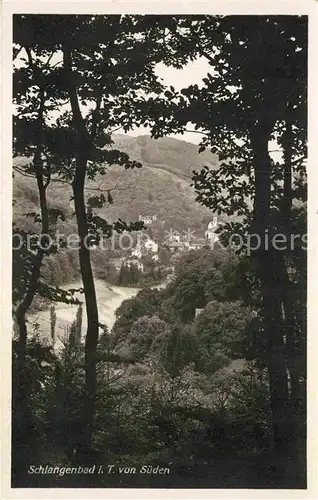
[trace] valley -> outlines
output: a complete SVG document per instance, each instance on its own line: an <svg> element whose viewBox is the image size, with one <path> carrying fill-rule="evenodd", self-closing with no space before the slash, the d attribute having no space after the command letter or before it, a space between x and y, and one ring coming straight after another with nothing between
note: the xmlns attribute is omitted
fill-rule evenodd
<svg viewBox="0 0 318 500"><path fill-rule="evenodd" d="M99 318L100 322L106 325L109 330L111 330L116 320L116 311L124 301L133 298L142 288L117 286L108 283L100 279L95 279L95 285L97 298L99 309ZM76 315L77 305L73 305L57 303L55 307L56 315L56 338L63 341L67 333L68 328L74 320ZM50 328L50 309L45 309L29 315L28 320L31 325L36 324L41 338L45 342L51 341ZM79 281L60 287L66 290L72 288L78 288L82 287L82 283ZM83 311L82 336L84 336L87 324L85 308L84 306ZM83 300L83 294L78 293L74 296L80 300ZM153 288L161 288L167 285L165 281L162 284Z"/></svg>

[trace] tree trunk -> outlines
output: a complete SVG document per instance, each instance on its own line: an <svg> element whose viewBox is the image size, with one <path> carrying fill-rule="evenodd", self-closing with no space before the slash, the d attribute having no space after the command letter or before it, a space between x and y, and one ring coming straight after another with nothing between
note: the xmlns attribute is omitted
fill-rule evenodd
<svg viewBox="0 0 318 500"><path fill-rule="evenodd" d="M306 351L304 343L305 333L301 332L301 328L297 328L294 311L294 306L292 296L292 284L289 278L283 256L280 260L280 278L282 282L286 328L286 337L288 366L291 379L291 396L294 407L301 407L302 392L300 386L300 379L301 375L305 375L306 367ZM293 142L292 121L292 109L291 104L287 102L286 109L285 130L282 141L284 156L284 185L283 190L282 225L287 237L289 238L292 230L291 225L292 194L292 174L293 170L292 163L293 150L292 149Z"/></svg>
<svg viewBox="0 0 318 500"><path fill-rule="evenodd" d="M26 314L33 301L37 290L42 262L46 252L45 247L50 241L44 237L48 234L49 226L49 222L46 198L46 189L48 182L44 184L42 172L42 167L38 156L34 161L34 165L40 198L40 204L42 221L41 244L42 248L38 248L36 255L34 257L32 271L28 288L23 299L17 307L15 314L19 332L16 372L12 377L12 412L13 416L12 427L12 483L21 480L21 470L26 465L20 463L20 457L25 453L27 457L36 436L35 430L32 423L32 415L28 399L28 391L29 381L25 372L25 366L27 339L27 335Z"/></svg>
<svg viewBox="0 0 318 500"><path fill-rule="evenodd" d="M89 233L85 207L84 190L86 171L86 160L84 159L83 163L77 166L73 186L75 210L79 236L80 240L79 259L85 297L87 320L87 330L85 342L85 375L86 387L84 403L83 407L84 431L82 442L83 449L89 449L91 441L95 402L96 386L96 354L98 339L99 322L97 302L94 281L90 258L90 252L87 239Z"/></svg>
<svg viewBox="0 0 318 500"><path fill-rule="evenodd" d="M27 406L27 393L26 388L29 380L25 380L25 360L27 340L27 335L26 314L34 299L37 289L41 270L42 262L49 244L48 234L49 228L49 219L46 195L46 190L50 180L49 171L45 182L44 177L42 158L43 138L43 120L45 97L44 91L41 91L40 106L38 116L38 137L36 151L34 156L33 165L37 183L38 189L42 224L40 238L40 244L34 257L30 281L24 297L17 307L15 313L19 334L17 361L17 373L14 396L21 412L21 423L25 422L26 427L28 424L24 414L28 414Z"/></svg>
<svg viewBox="0 0 318 500"><path fill-rule="evenodd" d="M72 69L72 50L67 44L63 44L63 60L64 68L68 76L68 90L75 128L79 137L80 150L77 159L77 163L72 184L74 199L75 210L79 239L79 258L80 268L83 284L86 308L87 320L87 330L85 342L85 394L83 404L83 434L80 442L78 446L80 455L86 454L91 448L92 429L95 410L95 401L97 374L96 373L96 353L98 340L99 326L98 309L88 241L89 230L85 202L84 191L87 167L87 163L91 153L92 145L92 138L88 132L80 110L78 99L76 83Z"/></svg>
<svg viewBox="0 0 318 500"><path fill-rule="evenodd" d="M290 114L291 112L291 107L289 103L287 103L285 126L285 131L283 135L282 141L284 161L284 173L283 196L282 217L282 221L287 231L289 230L291 213L292 205L292 143L293 139L292 130L292 123Z"/></svg>
<svg viewBox="0 0 318 500"><path fill-rule="evenodd" d="M49 220L46 196L46 190L50 180L49 174L46 182L44 182L42 155L43 143L43 120L45 104L45 94L43 88L40 91L40 102L38 114L38 119L37 132L38 130L36 149L33 161L33 166L36 178L38 189L42 224L40 237L43 248L48 242L45 238L49 230ZM45 249L39 247L35 256L32 271L28 288L23 299L18 306L16 310L16 316L19 332L19 361L18 365L24 366L25 351L27 339L27 330L25 318L26 313L32 302L36 292L38 281L40 277L40 270L45 253Z"/></svg>
<svg viewBox="0 0 318 500"><path fill-rule="evenodd" d="M284 315L286 342L286 357L290 379L290 393L293 424L295 438L304 441L306 437L306 395L301 378L306 379L306 332L302 325L298 324L295 312L295 306L293 298L293 286L288 275L287 265L283 254L278 254L278 276L281 282ZM292 109L291 104L287 101L286 108L285 130L282 142L284 156L284 178L282 207L280 220L282 225L282 229L289 241L292 232L291 221L292 199L292 176L293 170L292 161L293 153Z"/></svg>
<svg viewBox="0 0 318 500"><path fill-rule="evenodd" d="M270 203L271 195L270 162L268 151L269 129L259 126L254 129L251 139L254 152L255 170L255 183L254 230L261 238L261 246L255 253L261 285L261 290L263 302L263 310L267 348L267 365L268 369L272 418L272 425L275 449L280 450L285 446L289 436L288 424L289 420L288 382L285 358L285 351L281 305L281 295L280 284L277 280L275 253L271 244ZM268 246L266 242L266 233L268 233Z"/></svg>

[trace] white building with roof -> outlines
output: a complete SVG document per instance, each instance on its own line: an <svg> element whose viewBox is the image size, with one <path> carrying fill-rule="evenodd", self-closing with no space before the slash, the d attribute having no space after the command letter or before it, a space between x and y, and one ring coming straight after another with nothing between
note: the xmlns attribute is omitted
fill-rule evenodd
<svg viewBox="0 0 318 500"><path fill-rule="evenodd" d="M139 221L145 222L143 223L146 224L150 225L157 220L157 215L151 215L153 216L145 215L147 216L139 215Z"/></svg>
<svg viewBox="0 0 318 500"><path fill-rule="evenodd" d="M125 267L131 268L131 267L135 266L137 269L143 273L144 271L144 264L137 258L127 258L124 263Z"/></svg>
<svg viewBox="0 0 318 500"><path fill-rule="evenodd" d="M209 241L208 242L213 244L214 243L219 240L219 238L215 231L217 231L216 230L218 226L218 221L217 216L214 216L212 221L209 222L207 231L205 233L205 239Z"/></svg>
<svg viewBox="0 0 318 500"><path fill-rule="evenodd" d="M153 253L158 253L159 244L154 241L155 240L148 239L145 243L144 245L147 250Z"/></svg>

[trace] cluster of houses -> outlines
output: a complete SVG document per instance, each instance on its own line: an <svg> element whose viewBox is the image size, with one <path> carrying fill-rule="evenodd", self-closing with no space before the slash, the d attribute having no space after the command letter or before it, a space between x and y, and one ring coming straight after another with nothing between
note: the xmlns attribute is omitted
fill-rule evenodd
<svg viewBox="0 0 318 500"><path fill-rule="evenodd" d="M143 273L145 272L145 265L143 261L143 257L150 257L151 261L155 263L159 262L159 245L153 240L148 238L144 240L138 239L136 246L132 250L130 256L123 257L114 259L111 259L111 263L114 265L117 270L120 270L123 265L129 268L133 267L133 266Z"/></svg>
<svg viewBox="0 0 318 500"><path fill-rule="evenodd" d="M208 228L205 232L204 238L195 237L192 232L180 234L178 231L173 231L164 242L164 246L168 248L170 252L175 254L192 250L197 250L202 248L208 244L214 243L219 239L215 232L218 225L217 216L214 216L212 221L208 224ZM148 237L145 239L138 239L136 246L132 250L129 256L119 258L111 260L116 269L120 270L123 265L129 268L134 267L138 269L141 273L145 273L145 257L147 257L148 263L152 261L155 267L159 264L159 244L152 239ZM142 220L146 224L150 224L156 220L156 216L143 216L139 215L139 220Z"/></svg>
<svg viewBox="0 0 318 500"><path fill-rule="evenodd" d="M144 263L142 261L142 257L150 257L153 262L156 263L159 261L159 245L155 241L151 239L144 240L146 241L139 240L134 248L131 253L130 257L126 259L124 264L128 267L132 267L133 266L137 267L139 271L143 273L145 271L144 267Z"/></svg>
<svg viewBox="0 0 318 500"><path fill-rule="evenodd" d="M210 245L215 243L218 239L218 237L215 231L216 231L218 225L217 216L214 216L212 221L209 222L207 230L205 232L205 238L200 238L194 237L191 232L186 233L182 236L179 232L172 232L168 239L167 244L170 251L175 253L193 250L197 250L202 248L208 244Z"/></svg>

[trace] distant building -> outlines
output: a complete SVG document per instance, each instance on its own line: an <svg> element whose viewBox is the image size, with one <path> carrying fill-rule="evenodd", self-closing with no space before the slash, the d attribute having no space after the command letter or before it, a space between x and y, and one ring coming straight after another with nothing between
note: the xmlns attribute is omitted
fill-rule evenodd
<svg viewBox="0 0 318 500"><path fill-rule="evenodd" d="M168 246L171 252L177 252L184 251L185 249L184 243L179 241L170 241L172 242L168 243Z"/></svg>
<svg viewBox="0 0 318 500"><path fill-rule="evenodd" d="M151 215L153 216L145 215L147 216L139 215L139 221L145 222L143 223L149 225L150 225L157 220L157 215Z"/></svg>
<svg viewBox="0 0 318 500"><path fill-rule="evenodd" d="M139 241L133 250L132 249L131 256L133 257L137 257L139 260L144 254L144 253L141 245Z"/></svg>
<svg viewBox="0 0 318 500"><path fill-rule="evenodd" d="M175 253L178 252L183 252L193 250L197 250L203 248L206 244L206 240L202 238L187 237L183 240L180 239L180 235L174 233L167 245L170 251Z"/></svg>
<svg viewBox="0 0 318 500"><path fill-rule="evenodd" d="M144 271L144 264L137 258L129 258L124 261L124 266L130 268L134 266L138 268L137 269L143 273Z"/></svg>
<svg viewBox="0 0 318 500"><path fill-rule="evenodd" d="M214 243L219 240L219 238L215 231L216 231L218 224L217 216L214 216L212 221L209 222L207 231L205 233L205 238L210 244Z"/></svg>
<svg viewBox="0 0 318 500"><path fill-rule="evenodd" d="M196 241L192 241L187 248L189 251L192 250L198 250L202 248L206 245L206 241L203 239L197 239Z"/></svg>
<svg viewBox="0 0 318 500"><path fill-rule="evenodd" d="M120 257L122 258L110 258L109 260L109 264L111 264L116 270L120 270L122 265L125 260L125 257Z"/></svg>
<svg viewBox="0 0 318 500"><path fill-rule="evenodd" d="M159 245L154 241L150 239L149 239L144 243L145 249L153 253L158 253L158 251Z"/></svg>
<svg viewBox="0 0 318 500"><path fill-rule="evenodd" d="M175 231L171 231L168 237L168 244L171 243L175 242L179 243L181 241L181 237L179 232Z"/></svg>
<svg viewBox="0 0 318 500"><path fill-rule="evenodd" d="M215 230L217 228L218 224L218 219L216 215L213 218L213 220L209 222L208 227L209 230Z"/></svg>
<svg viewBox="0 0 318 500"><path fill-rule="evenodd" d="M147 239L146 241L138 241L134 249L132 250L131 255L132 257L136 257L141 260L141 257L145 256L150 253L153 254L157 254L158 252L159 246L155 241L151 239Z"/></svg>
<svg viewBox="0 0 318 500"><path fill-rule="evenodd" d="M159 262L159 254L158 256L159 245L154 241L150 239L141 242L139 241L136 246L131 253L131 257L135 257L139 259L146 256L150 254L153 261L157 262L158 260Z"/></svg>
<svg viewBox="0 0 318 500"><path fill-rule="evenodd" d="M195 317L196 317L205 309L201 308L196 308L195 311Z"/></svg>

